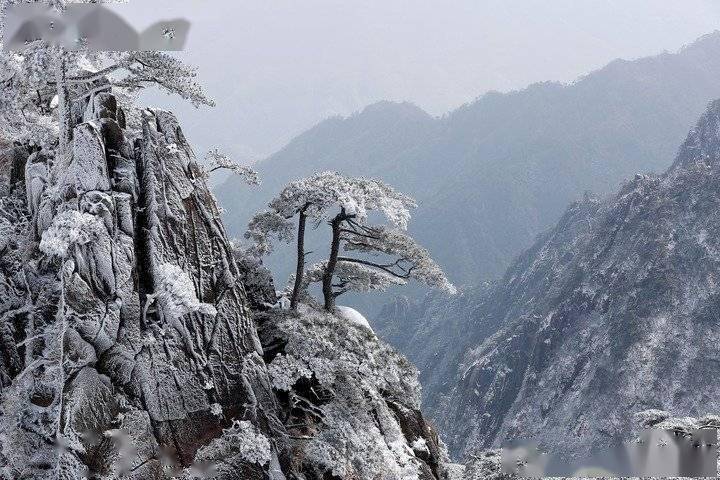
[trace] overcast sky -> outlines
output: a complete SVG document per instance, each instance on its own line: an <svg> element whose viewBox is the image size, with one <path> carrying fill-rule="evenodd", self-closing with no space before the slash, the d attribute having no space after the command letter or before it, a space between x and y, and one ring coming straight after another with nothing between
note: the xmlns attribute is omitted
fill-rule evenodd
<svg viewBox="0 0 720 480"><path fill-rule="evenodd" d="M165 18L186 17L193 22L186 56L199 67L201 79L219 105L199 112L163 97L151 98L158 106L169 105L181 116L190 139L203 148L211 142L238 154L261 156L274 152L296 135L328 116L349 114L379 100L410 101L438 116L491 90L509 91L543 80L571 81L617 58L629 59L675 50L720 26L720 0L259 0L130 0L130 4L115 7L140 26Z"/></svg>

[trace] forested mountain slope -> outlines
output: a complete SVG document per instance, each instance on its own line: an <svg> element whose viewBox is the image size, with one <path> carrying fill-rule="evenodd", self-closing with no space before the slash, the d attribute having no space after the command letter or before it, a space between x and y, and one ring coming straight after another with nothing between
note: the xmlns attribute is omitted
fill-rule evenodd
<svg viewBox="0 0 720 480"><path fill-rule="evenodd" d="M630 61L618 60L572 84L543 83L509 94L490 93L438 120L409 104L378 103L349 118L331 118L297 137L282 150L256 165L264 182L255 192L239 187L236 179L230 179L215 192L227 211L225 217L231 234L243 234L252 211L262 208L287 181L323 170L335 170L341 173L379 177L416 198L420 205L410 226L415 237L429 249L456 284L473 284L499 276L521 250L530 246L536 235L557 221L568 204L588 190L601 194L608 193L623 179L637 172L661 171L668 167L683 137L709 101L720 96L720 32L701 39L677 53ZM284 278L291 270L287 262L271 260L269 265Z"/></svg>
<svg viewBox="0 0 720 480"><path fill-rule="evenodd" d="M557 225L520 256L498 284L449 302L432 302L413 320L419 332L451 338L437 350L427 348L420 334L404 349L421 370L436 368L432 375L445 380L445 387L431 381L428 405L453 451L459 455L516 438L538 438L548 450L575 453L610 444L614 438L625 437L633 430L633 414L648 409L661 409L678 416L700 416L720 409L720 362L718 313L720 258L720 101L713 102L686 139L672 167L660 176L638 175L605 202L588 198L571 206ZM446 362L433 366L433 357L454 359L461 364ZM447 396L442 393L454 383Z"/></svg>

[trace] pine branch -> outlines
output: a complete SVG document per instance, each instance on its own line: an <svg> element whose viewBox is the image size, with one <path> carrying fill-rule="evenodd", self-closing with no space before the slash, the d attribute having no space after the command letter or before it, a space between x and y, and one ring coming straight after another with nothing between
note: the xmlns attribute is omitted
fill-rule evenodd
<svg viewBox="0 0 720 480"><path fill-rule="evenodd" d="M365 260L352 258L348 257L338 257L338 261L341 262L356 263L371 267L376 268L396 277L403 280L409 279L413 268L406 270L398 265L397 265L399 261L392 264L380 264ZM395 266L398 266L404 273L398 273L391 269Z"/></svg>

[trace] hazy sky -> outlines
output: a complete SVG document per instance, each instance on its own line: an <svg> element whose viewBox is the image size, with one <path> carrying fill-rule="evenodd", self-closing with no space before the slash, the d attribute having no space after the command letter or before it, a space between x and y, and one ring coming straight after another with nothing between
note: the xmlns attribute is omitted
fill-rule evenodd
<svg viewBox="0 0 720 480"><path fill-rule="evenodd" d="M379 100L408 100L438 116L491 90L509 91L542 80L570 81L617 58L630 59L670 51L720 27L720 0L324 0L130 0L130 4L114 7L141 24L182 15L193 22L186 57L199 67L200 77L219 107L199 112L163 97L151 99L159 105L170 105L181 116L190 139L204 148L211 142L238 154L261 155L272 153L297 134L330 115L347 115Z"/></svg>

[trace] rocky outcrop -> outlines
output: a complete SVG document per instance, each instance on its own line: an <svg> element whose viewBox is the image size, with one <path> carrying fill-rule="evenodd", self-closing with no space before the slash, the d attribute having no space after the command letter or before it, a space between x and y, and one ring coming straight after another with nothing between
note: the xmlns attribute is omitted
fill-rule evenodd
<svg viewBox="0 0 720 480"><path fill-rule="evenodd" d="M239 456L235 464L244 479L280 478L278 455L284 436L243 284L217 209L192 152L173 114L158 110L141 111L141 132L124 129L125 116L110 93L99 93L85 110L84 121L74 127L72 149L65 161L37 152L26 159L22 208L28 217L27 231L15 230L13 255L3 254L0 308L5 335L0 379L6 394L0 419L4 472L14 478L50 477L60 471L98 476L123 473L132 478L161 478L168 474L168 464L180 470L193 466L196 452L237 421L244 421L270 444L269 456ZM54 446L60 442L67 447L58 454ZM21 198L18 184L13 199Z"/></svg>
<svg viewBox="0 0 720 480"><path fill-rule="evenodd" d="M0 183L3 183L7 189L12 185L24 182L24 170L25 162L29 153L28 149L21 146L5 144L0 139Z"/></svg>
<svg viewBox="0 0 720 480"><path fill-rule="evenodd" d="M720 258L717 247L720 231L720 102L713 102L685 141L673 166L662 176L637 175L616 196L601 202L589 198L572 206L558 225L519 258L500 284L487 295L488 301L465 321L466 328L474 322L492 322L498 331L488 339L466 350L456 374L457 385L433 412L452 450L460 455L517 438L537 438L549 452L575 454L610 445L614 439L626 439L634 428L633 413L649 409L666 410L677 416L700 416L720 409L720 360L717 310Z"/></svg>
<svg viewBox="0 0 720 480"><path fill-rule="evenodd" d="M365 327L350 323L339 317L305 307L301 315L274 310L258 316L258 326L272 383L279 399L280 413L289 434L292 457L291 477L307 480L377 479L453 480L457 466L449 463L445 447L432 427L420 411L419 385L415 368Z"/></svg>
<svg viewBox="0 0 720 480"><path fill-rule="evenodd" d="M235 249L234 254L240 273L240 278L245 288L250 307L253 311L266 311L278 302L278 298L271 272L263 265L261 260L246 254L243 250Z"/></svg>
<svg viewBox="0 0 720 480"><path fill-rule="evenodd" d="M137 129L127 128L127 118L111 94L101 91L82 109L75 107L71 151L63 158L59 152L35 151L19 157L23 174L0 183L0 478L206 478L254 480L302 480L399 479L447 480L461 467L449 465L444 445L419 410L419 386L415 369L366 328L306 306L299 316L279 309L271 275L258 261L247 257L228 240L214 200L205 183L206 173L199 167L174 115L160 110L132 111ZM260 320L262 344L253 316Z"/></svg>

